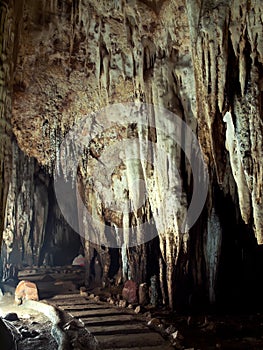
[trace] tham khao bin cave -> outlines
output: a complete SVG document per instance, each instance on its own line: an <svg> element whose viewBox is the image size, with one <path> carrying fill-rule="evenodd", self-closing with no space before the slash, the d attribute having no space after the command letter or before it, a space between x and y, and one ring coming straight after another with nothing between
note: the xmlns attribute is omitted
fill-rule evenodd
<svg viewBox="0 0 263 350"><path fill-rule="evenodd" d="M263 16L262 0L0 0L0 314L0 350L14 350L157 349L211 350L216 349L263 349Z"/></svg>

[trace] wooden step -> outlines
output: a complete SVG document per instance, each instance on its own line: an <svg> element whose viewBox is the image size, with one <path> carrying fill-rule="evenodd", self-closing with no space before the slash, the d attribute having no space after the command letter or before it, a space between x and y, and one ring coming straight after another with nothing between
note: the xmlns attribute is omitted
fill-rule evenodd
<svg viewBox="0 0 263 350"><path fill-rule="evenodd" d="M114 348L117 349L129 348L150 346L156 346L164 344L164 340L157 332L152 332L145 334L127 334L105 335L100 335L96 336L96 338L103 349L110 349Z"/></svg>
<svg viewBox="0 0 263 350"><path fill-rule="evenodd" d="M49 300L49 302L56 301L56 302L66 300L64 299L70 300L70 302L75 301L73 300L78 301L82 299L83 300L87 300L78 293L71 293L73 294L59 295L55 296Z"/></svg>
<svg viewBox="0 0 263 350"><path fill-rule="evenodd" d="M164 344L156 346L151 346L135 347L129 347L121 348L121 350L153 350L172 350L176 349L172 346L166 343L164 343ZM114 348L106 349L109 350L116 350L115 346Z"/></svg>
<svg viewBox="0 0 263 350"><path fill-rule="evenodd" d="M138 322L134 317L133 315L118 315L114 316L107 316L95 317L91 317L87 318L81 317L81 319L87 327L88 329L89 327L89 325L99 325L107 327L108 325L112 325L121 324L124 322Z"/></svg>
<svg viewBox="0 0 263 350"><path fill-rule="evenodd" d="M48 302L51 304L58 306L68 305L81 304L87 304L88 302L88 300L78 294L75 296L71 294L66 294L68 295L63 295L63 298L60 297L62 296L55 296L49 299Z"/></svg>
<svg viewBox="0 0 263 350"><path fill-rule="evenodd" d="M116 325L95 326L89 326L87 327L90 332L94 335L101 335L105 334L111 335L125 333L125 334L130 333L136 334L137 333L144 333L151 332L151 330L146 326L142 323L124 323Z"/></svg>
<svg viewBox="0 0 263 350"><path fill-rule="evenodd" d="M69 313L73 316L77 318L83 318L81 317L87 318L87 317L106 316L126 315L130 315L132 314L127 311L127 312L120 309L109 308L107 309L94 309L76 310L77 311L72 310L68 310ZM135 316L133 315L132 315L133 317Z"/></svg>
<svg viewBox="0 0 263 350"><path fill-rule="evenodd" d="M86 302L87 303L79 304L70 304L72 305L67 304L59 306L62 309L66 311L70 311L85 310L106 310L113 309L113 310L115 309L109 306L94 304L89 304Z"/></svg>

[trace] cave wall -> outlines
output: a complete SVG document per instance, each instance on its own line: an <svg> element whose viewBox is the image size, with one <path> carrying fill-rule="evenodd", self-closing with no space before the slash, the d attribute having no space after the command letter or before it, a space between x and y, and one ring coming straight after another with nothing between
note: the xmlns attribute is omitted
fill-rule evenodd
<svg viewBox="0 0 263 350"><path fill-rule="evenodd" d="M23 153L14 141L12 144L12 179L10 182L5 213L5 220L4 224L2 252L1 256L3 272L3 276L8 276L7 265L11 264L19 269L28 266L39 266L43 265L52 266L57 266L70 265L72 261L79 251L81 245L80 238L67 223L61 213L57 204L53 188L53 182L49 175L39 167L39 165L33 157L29 157Z"/></svg>
<svg viewBox="0 0 263 350"><path fill-rule="evenodd" d="M18 39L20 30L20 23L22 18L19 15L23 9L23 1L1 1L0 6L1 30L0 43L0 55L1 59L0 72L0 131L1 138L0 143L1 154L0 159L0 167L1 171L0 190L0 242L2 239L2 235L4 224L4 215L9 183L11 175L11 162L12 156L11 137L12 133L10 119L11 121L12 100L13 82L13 77L17 54Z"/></svg>
<svg viewBox="0 0 263 350"><path fill-rule="evenodd" d="M172 185L181 182L166 169L166 178L158 182L158 158L152 158L152 168L141 165L148 191L153 194L144 208L144 216L132 216L131 221L134 227L150 216L154 217L159 236L155 241L135 247L118 249L120 268L115 277L132 278L139 283L150 280L152 274L158 275L162 298L172 306L216 300L231 295L230 300L238 299L236 283L255 285L260 269L257 263L261 253L257 245L263 241L262 200L262 44L261 1L193 1L189 0L145 1L101 1L95 5L93 1L26 0L22 12L18 56L14 78L6 78L13 89L12 130L21 153L33 158L26 164L39 164L36 169L53 178L56 158L60 157L60 144L69 129L86 115L92 124L91 113L113 103L137 101L163 106L184 120L198 137L209 172L209 187L206 205L197 223L186 234L179 231L180 223L190 203L193 183L189 163L179 147L174 148L161 135L153 136L158 147L167 149L167 164L177 164L183 184L181 201L174 195ZM7 234L11 220L16 228L18 223L6 215L5 237L31 237L29 246L38 241L39 245L28 253L29 261L39 260L40 248L46 234L47 203L40 186L33 186L33 167L27 182L26 198L29 202L26 219L20 220L20 231L11 227L12 234ZM83 184L82 195L89 209L114 231L128 219L122 216L114 217L103 210L103 194L91 190L85 179L92 177L92 172L97 166L96 159L89 154L85 156L88 169L82 169ZM95 249L103 269L101 282L106 285L111 278L113 253L110 248L93 244L87 239L85 243L87 263L93 262ZM117 176L129 179L121 183L114 179L112 185L117 200L127 189L132 203L136 196L128 181L137 165L131 170L126 163L124 169L117 168ZM13 203L19 201L17 176L12 175L6 212L15 217L21 209ZM106 134L103 141L94 141L100 157L104 146L111 147L122 132L117 128L112 131L113 137ZM161 193L167 193L175 204L168 208L161 205ZM38 212L42 222L31 227L32 217ZM15 158L13 165L14 174L23 156ZM158 224L158 210L163 210L164 222ZM142 141L139 130L134 131ZM1 103L10 109L10 103ZM87 282L91 278L87 270ZM175 208L179 205L180 216Z"/></svg>

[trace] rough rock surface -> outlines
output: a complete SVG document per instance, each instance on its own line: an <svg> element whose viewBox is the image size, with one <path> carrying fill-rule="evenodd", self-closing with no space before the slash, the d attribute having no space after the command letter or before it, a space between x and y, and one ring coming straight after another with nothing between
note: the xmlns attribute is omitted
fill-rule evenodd
<svg viewBox="0 0 263 350"><path fill-rule="evenodd" d="M12 350L16 349L16 342L13 336L11 331L0 317L0 329L1 341L1 345L7 350Z"/></svg>
<svg viewBox="0 0 263 350"><path fill-rule="evenodd" d="M29 300L38 301L39 299L39 297L37 287L35 283L27 281L20 281L16 288L15 293L15 300L16 304L20 304L25 300Z"/></svg>
<svg viewBox="0 0 263 350"><path fill-rule="evenodd" d="M149 301L148 288L146 283L144 283L139 285L138 293L139 299L139 304L142 305L146 305L148 302Z"/></svg>
<svg viewBox="0 0 263 350"><path fill-rule="evenodd" d="M129 303L136 303L138 302L138 298L137 294L138 292L138 288L137 284L133 281L131 280L129 280L125 282L124 287L122 291L122 295L125 300Z"/></svg>
<svg viewBox="0 0 263 350"><path fill-rule="evenodd" d="M195 226L186 234L179 231L181 219L190 203L193 184L190 166L180 147L174 147L161 135L147 134L158 146L167 150L167 158L164 167L167 177L157 182L158 159L153 158L152 167L135 164L133 170L126 164L120 164L111 180L112 190L121 201L128 194L131 204L136 198L136 190L128 184L135 171L141 171L147 184L147 191L154 194L145 204L141 213L127 217L105 210L102 193L92 191L89 180L104 149L116 142L124 133L131 132L139 134L138 130L121 130L117 127L94 141L89 154L83 154L83 165L80 169L82 184L81 194L89 210L115 231L129 219L133 228L151 216L155 219L159 237L147 244L128 249L124 246L117 254L111 249L94 245L86 240L86 257L92 267L95 257L103 267L101 282L105 284L121 271L124 280L132 277L137 283L148 282L153 275L157 275L162 301L171 305L193 305L205 300L212 302L228 293L229 303L242 293L249 295L260 271L261 252L256 243L263 244L262 161L263 157L262 136L263 132L262 117L262 64L263 54L261 1L217 0L101 1L95 7L93 1L26 0L22 9L23 1L4 1L2 16L4 25L3 68L0 88L2 95L0 116L5 126L10 121L12 104L12 129L16 139L12 146L7 127L3 127L1 169L6 154L13 154L13 161L6 159L5 172L1 194L2 214L5 219L4 244L8 260L19 238L29 260L35 261L44 242L49 242L50 232L49 220L61 224L54 247L60 250L63 234L71 236L72 232L57 212L51 211L49 219L46 206L53 201L45 198L40 187L47 188L46 179L53 175L61 141L69 129L85 115L92 121L92 113L109 104L120 102L140 101L162 106L175 113L186 122L197 135L209 170L209 190L205 209ZM169 164L176 164L182 179L182 202L173 194L174 186L180 183L169 170ZM162 193L172 198L172 205L167 208L161 205ZM25 155L34 158L25 162L25 170L21 179L20 171ZM91 280L92 271L87 271L87 282ZM13 80L14 55L17 61ZM55 196L50 182L50 197ZM45 184L36 185L36 177ZM16 31L15 22L22 23ZM167 218L163 224L157 220ZM7 172L13 167L13 175ZM227 284L226 292L222 286ZM4 213L6 196L7 205Z"/></svg>

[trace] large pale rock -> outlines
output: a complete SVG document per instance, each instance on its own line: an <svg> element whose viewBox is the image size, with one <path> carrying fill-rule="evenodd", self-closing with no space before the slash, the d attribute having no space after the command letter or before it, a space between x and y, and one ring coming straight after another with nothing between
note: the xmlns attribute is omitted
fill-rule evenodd
<svg viewBox="0 0 263 350"><path fill-rule="evenodd" d="M39 299L38 291L37 288L36 284L28 281L21 281L17 286L15 292L15 301L18 305L20 304L25 300L29 300L38 301Z"/></svg>
<svg viewBox="0 0 263 350"><path fill-rule="evenodd" d="M7 314L6 314L4 318L5 320L13 322L11 321L18 321L19 319L17 314L12 312Z"/></svg>
<svg viewBox="0 0 263 350"><path fill-rule="evenodd" d="M136 283L134 281L130 280L129 280L125 282L124 287L122 291L122 295L125 300L127 300L127 302L133 304L133 303L137 303L138 300L137 293L138 288Z"/></svg>

